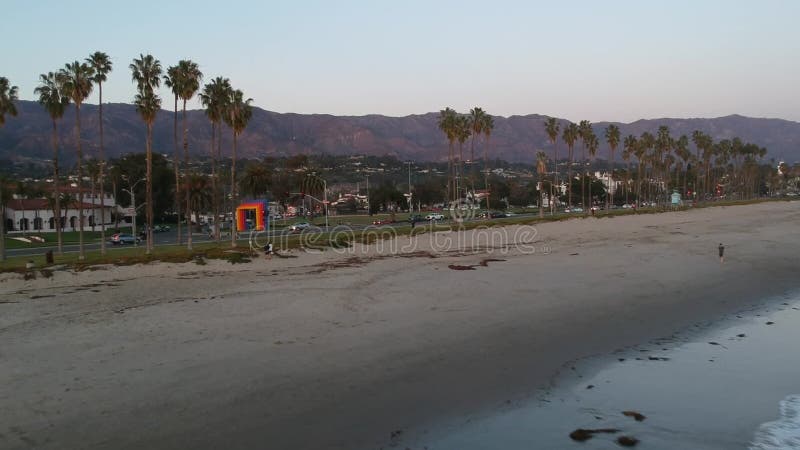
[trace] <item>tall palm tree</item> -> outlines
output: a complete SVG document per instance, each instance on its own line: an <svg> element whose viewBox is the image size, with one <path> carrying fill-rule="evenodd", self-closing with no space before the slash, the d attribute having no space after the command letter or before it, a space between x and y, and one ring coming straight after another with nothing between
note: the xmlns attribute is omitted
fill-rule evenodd
<svg viewBox="0 0 800 450"><path fill-rule="evenodd" d="M155 91L160 85L162 70L161 63L150 54L146 55L140 54L140 58L135 58L129 66L132 72L132 81L137 84L137 93L134 99L136 109L146 126L146 200L147 232L146 253L150 254L153 250L153 208L152 145L152 125L161 106L161 100Z"/></svg>
<svg viewBox="0 0 800 450"><path fill-rule="evenodd" d="M673 146L673 140L670 134L670 131L668 127L663 125L658 128L656 140L656 144L659 156L659 161L667 161L667 159ZM666 164L664 165L663 180L664 189L666 195L670 195L670 182L669 169Z"/></svg>
<svg viewBox="0 0 800 450"><path fill-rule="evenodd" d="M252 116L252 98L245 99L242 91L237 89L229 93L230 96L227 102L227 112L224 116L224 120L233 132L232 162L231 167L231 195L233 208L234 210L238 202L236 187L236 178L237 144L238 137L244 131ZM233 225L231 228L231 243L232 247L236 247L236 230Z"/></svg>
<svg viewBox="0 0 800 450"><path fill-rule="evenodd" d="M216 167L219 156L221 144L221 122L224 118L226 107L226 103L229 98L229 93L231 89L230 82L228 78L217 77L204 86L203 90L200 95L200 99L202 104L205 108L206 115L212 123L212 140L211 144L212 168L212 197L215 231L215 241L220 242L220 231L219 214L220 210L219 199L219 187L217 181L217 169Z"/></svg>
<svg viewBox="0 0 800 450"><path fill-rule="evenodd" d="M544 178L547 172L547 156L545 152L541 151L536 153L537 162L536 166L537 168L537 172L539 179L539 194L540 198L539 207L539 216L543 218L544 212L543 206L544 190Z"/></svg>
<svg viewBox="0 0 800 450"><path fill-rule="evenodd" d="M99 102L99 127L100 135L99 160L100 164L99 171L100 197L101 221L101 254L106 254L105 223L105 166L106 162L104 150L103 106L102 95L102 85L107 79L107 75L112 71L113 65L108 55L103 52L97 51L86 59L86 63L90 65L94 72L93 81L98 86Z"/></svg>
<svg viewBox="0 0 800 450"><path fill-rule="evenodd" d="M11 116L17 116L17 110L15 104L18 100L18 87L10 84L9 80L5 77L0 77L0 126L5 125L5 115L8 114Z"/></svg>
<svg viewBox="0 0 800 450"><path fill-rule="evenodd" d="M550 117L545 122L545 130L554 148L554 177L555 185L558 186L559 173L558 172L557 143L559 132L559 125L556 118ZM551 182L551 200L550 204L551 208L551 215L554 211L555 203L553 200L553 186Z"/></svg>
<svg viewBox="0 0 800 450"><path fill-rule="evenodd" d="M203 75L199 68L198 64L190 60L180 60L177 65L177 71L169 78L177 90L177 94L182 102L183 149L184 169L188 174L189 166L188 135L188 130L186 108L187 101L191 100L199 90ZM185 191L184 196L186 200L187 245L187 249L192 250L192 230L190 210L190 196ZM184 183L185 188L188 189L190 183ZM178 228L180 234L180 217Z"/></svg>
<svg viewBox="0 0 800 450"><path fill-rule="evenodd" d="M608 183L609 194L616 189L612 189L614 181L613 173L614 171L614 154L620 142L620 132L619 127L611 123L605 130L605 137L609 147L609 161L610 165ZM606 198L606 209L610 209L611 193Z"/></svg>
<svg viewBox="0 0 800 450"><path fill-rule="evenodd" d="M63 88L65 95L67 95L75 106L76 116L75 129L76 147L77 151L78 195L77 204L78 202L79 242L79 260L85 259L83 231L84 230L83 195L83 189L82 184L83 178L82 163L83 157L81 139L80 116L80 108L84 100L91 94L94 71L90 65L76 61L72 63L68 63L60 72L59 76L63 78Z"/></svg>
<svg viewBox="0 0 800 450"><path fill-rule="evenodd" d="M457 139L456 124L458 115L455 110L447 107L439 112L438 127L445 135L449 143L448 152L448 170L447 193L448 200L452 200L455 198L450 196L454 191L453 165L454 143Z"/></svg>
<svg viewBox="0 0 800 450"><path fill-rule="evenodd" d="M18 87L11 85L8 79L4 77L0 77L0 128L5 124L5 115L16 116L17 112L15 104L18 99ZM0 178L0 260L5 261L6 257L5 246L5 212L6 198L10 198L10 191L3 186L4 181Z"/></svg>
<svg viewBox="0 0 800 450"><path fill-rule="evenodd" d="M475 138L483 134L484 117L486 114L481 107L475 107L470 110L469 117L469 126L471 133L471 139L470 176L470 180L473 192L475 189L475 161L474 150Z"/></svg>
<svg viewBox="0 0 800 450"><path fill-rule="evenodd" d="M176 242L181 245L182 230L180 216L181 218L181 205L179 200L180 184L180 157L178 141L178 104L181 78L179 65L168 67L166 73L163 77L164 85L171 90L174 96L173 136L174 151L173 162L175 181L174 207L178 218Z"/></svg>
<svg viewBox="0 0 800 450"><path fill-rule="evenodd" d="M591 160L593 163L599 147L599 139L592 130L589 134L588 140L586 146ZM592 207L594 205L591 186L591 180L592 174L589 172L585 172L586 175L590 180L588 195L588 206Z"/></svg>
<svg viewBox="0 0 800 450"><path fill-rule="evenodd" d="M485 188L487 191L487 210L491 209L490 206L490 197L488 194L490 190L489 179L489 164L488 153L490 149L491 135L494 128L494 120L492 116L488 114L485 114L482 126L483 133L486 140L484 150L485 178Z"/></svg>
<svg viewBox="0 0 800 450"><path fill-rule="evenodd" d="M639 174L638 178L639 182L637 194L637 202L641 203L640 199L642 198L641 192L643 187L642 184L647 172L647 165L650 161L649 152L654 146L655 138L650 132L643 132L639 139L639 144L635 152L639 166ZM648 191L649 189L650 181L648 178Z"/></svg>
<svg viewBox="0 0 800 450"><path fill-rule="evenodd" d="M467 116L459 115L456 120L456 126L455 130L456 134L456 138L459 144L459 159L457 169L458 192L457 193L456 198L460 198L461 185L461 181L463 177L463 145L470 136L471 132L470 120Z"/></svg>
<svg viewBox="0 0 800 450"><path fill-rule="evenodd" d="M562 136L562 140L567 144L568 150L568 172L567 189L568 207L572 207L571 199L572 201L572 167L574 152L574 146L579 136L580 132L578 126L571 122L566 128L565 126Z"/></svg>
<svg viewBox="0 0 800 450"><path fill-rule="evenodd" d="M51 143L53 148L53 197L54 203L53 208L55 219L54 224L56 229L57 239L57 249L59 256L63 251L61 220L60 187L59 165L58 122L62 118L69 103L69 98L65 94L62 87L62 80L57 72L49 72L49 73L40 75L40 84L35 88L34 93L39 96L38 101L47 111L51 119L53 127L51 139Z"/></svg>
<svg viewBox="0 0 800 450"><path fill-rule="evenodd" d="M588 144L591 140L593 135L594 135L591 122L587 120L583 120L578 124L579 132L579 136L582 142L581 171L581 203L584 208L586 205L585 191L586 159L586 152Z"/></svg>
<svg viewBox="0 0 800 450"><path fill-rule="evenodd" d="M633 135L628 135L625 139L623 144L624 148L622 156L627 165L626 171L625 192L626 197L625 200L625 204L629 204L629 200L630 180L631 169L630 164L631 158L635 153L638 146L637 138Z"/></svg>

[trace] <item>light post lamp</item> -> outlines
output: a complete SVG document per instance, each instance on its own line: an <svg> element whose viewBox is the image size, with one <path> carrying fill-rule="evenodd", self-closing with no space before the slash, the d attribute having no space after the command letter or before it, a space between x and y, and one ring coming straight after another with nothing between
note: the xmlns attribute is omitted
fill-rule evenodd
<svg viewBox="0 0 800 450"><path fill-rule="evenodd" d="M129 189L122 188L122 190L130 195L131 199L131 208L133 209L132 222L132 233L134 240L134 246L138 246L137 239L136 228L136 224L137 208L136 206L134 189L140 182L145 181L145 179L141 179L137 181L132 185L130 185ZM122 176L123 179L129 182L129 178L126 176Z"/></svg>

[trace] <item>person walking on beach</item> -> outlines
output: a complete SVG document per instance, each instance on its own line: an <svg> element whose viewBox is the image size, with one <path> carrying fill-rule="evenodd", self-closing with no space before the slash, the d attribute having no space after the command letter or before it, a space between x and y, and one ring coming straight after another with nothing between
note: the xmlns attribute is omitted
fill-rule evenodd
<svg viewBox="0 0 800 450"><path fill-rule="evenodd" d="M723 244L721 243L720 243L718 248L719 252L720 264L724 263L724 252L725 248Z"/></svg>

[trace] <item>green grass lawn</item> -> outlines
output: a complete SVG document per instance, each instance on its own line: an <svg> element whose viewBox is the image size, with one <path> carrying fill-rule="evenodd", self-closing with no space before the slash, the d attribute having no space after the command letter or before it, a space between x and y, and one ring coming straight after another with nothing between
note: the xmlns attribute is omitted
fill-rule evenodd
<svg viewBox="0 0 800 450"><path fill-rule="evenodd" d="M40 233L42 234L31 233L24 235L16 234L5 237L6 248L10 249L48 247L57 245L57 236L55 232L50 233ZM79 244L79 232L66 232L62 233L62 241L64 245ZM84 231L84 243L99 241L101 235L101 231ZM36 236L44 239L44 242L33 241L29 243L21 241L15 238L29 237ZM106 230L106 234L107 238L114 233L110 230Z"/></svg>

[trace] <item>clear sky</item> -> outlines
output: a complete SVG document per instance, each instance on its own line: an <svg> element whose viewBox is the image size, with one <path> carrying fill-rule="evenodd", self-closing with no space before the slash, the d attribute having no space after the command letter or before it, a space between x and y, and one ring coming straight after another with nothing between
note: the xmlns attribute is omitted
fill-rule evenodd
<svg viewBox="0 0 800 450"><path fill-rule="evenodd" d="M207 77L226 76L259 106L272 111L348 115L376 113L396 116L437 111L448 105L461 111L477 105L496 115L539 113L572 119L633 121L642 118L673 117L714 117L735 113L800 121L800 0L533 1L411 0L330 0L124 1L2 0L3 52L0 74L19 86L21 99L32 99L38 75L101 49L111 56L116 66L104 88L104 100L129 103L135 94L128 65L139 53L152 53L166 67L185 57L197 61Z"/></svg>

